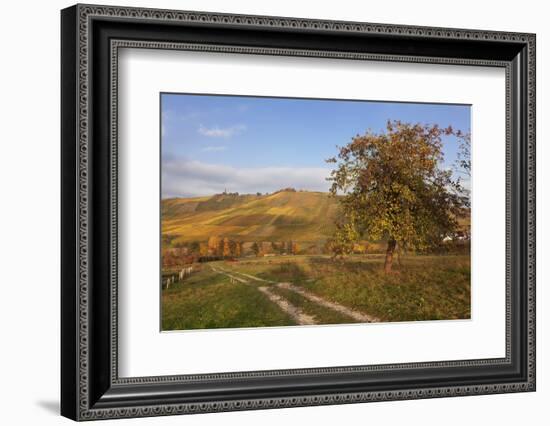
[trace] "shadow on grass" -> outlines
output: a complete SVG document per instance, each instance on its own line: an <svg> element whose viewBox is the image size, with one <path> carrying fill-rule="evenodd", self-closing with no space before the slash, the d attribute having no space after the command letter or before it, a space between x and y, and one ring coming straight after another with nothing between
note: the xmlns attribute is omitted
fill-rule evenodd
<svg viewBox="0 0 550 426"><path fill-rule="evenodd" d="M393 270L400 273L386 275L383 268L384 256L366 256L350 256L342 260L331 260L327 258L318 258L312 259L310 266L319 279L307 284L309 290L325 298L376 316L383 321L397 321L466 319L470 317L470 260L468 256L435 256L425 255L402 258L402 267L394 260Z"/></svg>
<svg viewBox="0 0 550 426"><path fill-rule="evenodd" d="M466 270L469 274L470 266L469 259L464 260L464 255L411 255L395 254L392 267L393 271L407 274L412 273L424 272L427 266L432 270L440 270L461 272ZM342 259L338 258L333 259L328 257L316 256L312 257L308 260L310 267L319 273L337 272L342 273L356 273L369 272L379 274L383 271L385 256L382 254L369 254L365 255L356 255L348 256Z"/></svg>
<svg viewBox="0 0 550 426"><path fill-rule="evenodd" d="M312 257L308 260L312 269L321 274L330 272L349 273L371 272L375 272L381 269L383 265L383 255L367 255L365 256L359 256L347 257L342 259L338 258L331 258L318 256Z"/></svg>
<svg viewBox="0 0 550 426"><path fill-rule="evenodd" d="M310 277L303 268L303 267L296 263L292 262L286 262L275 265L269 269L259 275L259 277L266 279L274 278L278 281L283 282L299 282L308 279Z"/></svg>

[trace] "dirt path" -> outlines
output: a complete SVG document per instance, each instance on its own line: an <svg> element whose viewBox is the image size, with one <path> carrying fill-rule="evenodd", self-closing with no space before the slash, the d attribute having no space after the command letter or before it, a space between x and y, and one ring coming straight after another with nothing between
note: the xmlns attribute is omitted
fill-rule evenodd
<svg viewBox="0 0 550 426"><path fill-rule="evenodd" d="M379 322L380 320L373 316L365 314L347 307L338 303L329 301L302 288L289 283L277 283L274 281L264 279L240 272L234 272L237 274L251 279L257 281L272 283L276 284L278 287L292 291L317 304L349 317L357 321L364 322Z"/></svg>
<svg viewBox="0 0 550 426"><path fill-rule="evenodd" d="M290 316L300 325L312 325L317 324L314 317L305 313L300 309L292 304L286 299L274 293L267 287L258 287L258 290L267 296L269 300L278 305L281 310L282 310Z"/></svg>
<svg viewBox="0 0 550 426"><path fill-rule="evenodd" d="M361 322L379 322L379 319L370 315L364 314L358 311L349 308L340 304L326 300L304 289L289 283L277 283L278 287L292 291L317 304L325 307L340 313Z"/></svg>
<svg viewBox="0 0 550 426"><path fill-rule="evenodd" d="M248 283L247 279L241 278L243 276L255 281L274 284L280 288L292 291L298 294L316 304L332 310L349 317L357 321L365 323L377 322L381 321L374 316L368 315L335 302L332 302L314 294L300 287L287 282L282 282L278 283L274 281L261 278L245 273L235 271L231 274L222 268L211 266L212 270L218 273L226 275L232 279L242 283ZM290 315L301 324L316 324L314 317L304 313L301 309L293 305L285 298L270 291L268 287L259 287L258 290L265 294L269 299ZM305 322L299 322L300 317ZM240 277L233 274L241 275Z"/></svg>
<svg viewBox="0 0 550 426"><path fill-rule="evenodd" d="M317 324L314 317L305 313L299 308L295 306L286 299L270 291L268 287L256 287L262 293L272 302L276 304L279 308L290 316L296 321L298 325L310 325ZM224 269L215 266L211 266L211 269L215 272L229 277L233 282L236 281L247 284L249 281L228 272ZM234 272L240 275L245 276L255 281L268 282L268 281L251 275Z"/></svg>

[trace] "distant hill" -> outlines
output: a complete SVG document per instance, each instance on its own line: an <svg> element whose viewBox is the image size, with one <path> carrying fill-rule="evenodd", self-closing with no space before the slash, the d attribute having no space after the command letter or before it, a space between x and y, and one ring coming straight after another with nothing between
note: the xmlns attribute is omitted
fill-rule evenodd
<svg viewBox="0 0 550 426"><path fill-rule="evenodd" d="M323 240L331 236L334 230L334 221L338 208L338 201L327 193L299 191L283 191L267 195L251 195L221 194L208 197L163 199L161 206L163 238L171 247L195 241L206 241L212 236L227 237L240 242L258 241L270 241L275 242L288 240L310 242Z"/></svg>

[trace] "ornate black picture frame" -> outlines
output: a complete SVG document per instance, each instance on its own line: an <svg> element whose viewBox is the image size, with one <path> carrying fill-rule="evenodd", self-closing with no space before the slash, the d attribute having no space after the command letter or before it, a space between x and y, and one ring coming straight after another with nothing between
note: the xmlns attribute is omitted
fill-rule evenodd
<svg viewBox="0 0 550 426"><path fill-rule="evenodd" d="M76 5L61 11L62 97L62 267L61 300L62 339L61 414L75 420L84 420L241 410L528 391L535 391L535 34L531 34L301 19L83 5ZM312 57L502 67L506 72L506 188L507 196L506 235L506 352L505 358L421 363L353 366L328 366L324 368L171 376L124 378L118 377L117 328L117 55L120 47L172 49Z"/></svg>

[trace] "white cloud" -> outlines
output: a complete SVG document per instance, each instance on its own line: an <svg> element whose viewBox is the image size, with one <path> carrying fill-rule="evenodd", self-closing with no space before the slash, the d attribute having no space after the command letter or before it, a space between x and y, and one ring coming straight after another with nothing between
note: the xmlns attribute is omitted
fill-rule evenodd
<svg viewBox="0 0 550 426"><path fill-rule="evenodd" d="M225 191L243 193L270 192L287 187L293 187L297 189L327 192L330 184L326 181L331 169L318 167L253 167L239 168L205 163L197 161L169 158L164 157L162 167L162 197L211 195Z"/></svg>
<svg viewBox="0 0 550 426"><path fill-rule="evenodd" d="M237 125L229 127L224 128L216 127L218 126L208 128L201 124L198 129L198 133L204 136L210 137L221 138L227 138L246 130L246 126L242 125Z"/></svg>
<svg viewBox="0 0 550 426"><path fill-rule="evenodd" d="M209 152L217 152L224 151L228 148L225 146L207 146L202 149L202 151Z"/></svg>

